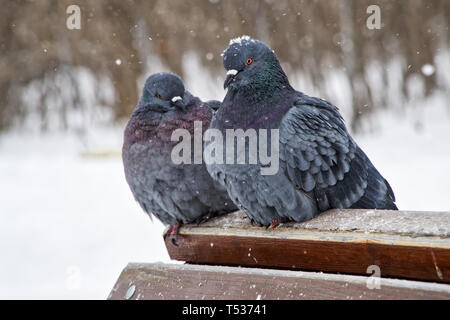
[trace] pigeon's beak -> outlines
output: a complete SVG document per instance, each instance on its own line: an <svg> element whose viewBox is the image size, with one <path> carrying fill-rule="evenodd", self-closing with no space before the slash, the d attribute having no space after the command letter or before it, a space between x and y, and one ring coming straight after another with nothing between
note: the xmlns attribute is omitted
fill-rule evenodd
<svg viewBox="0 0 450 320"><path fill-rule="evenodd" d="M171 99L173 105L178 108L182 110L184 109L185 105L182 98L180 96L176 96Z"/></svg>
<svg viewBox="0 0 450 320"><path fill-rule="evenodd" d="M226 79L224 83L224 89L226 89L232 81L234 81L235 76L240 72L234 69L229 69L231 70L228 70L226 75L227 75Z"/></svg>

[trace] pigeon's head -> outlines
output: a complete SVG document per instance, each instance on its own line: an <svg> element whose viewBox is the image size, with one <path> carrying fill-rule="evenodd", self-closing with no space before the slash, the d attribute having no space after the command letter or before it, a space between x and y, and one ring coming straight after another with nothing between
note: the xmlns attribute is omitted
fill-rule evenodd
<svg viewBox="0 0 450 320"><path fill-rule="evenodd" d="M185 90L183 83L180 77L174 74L164 72L151 75L146 81L141 99L140 100L139 105L144 106L144 105L149 106L152 110L160 112L166 112L175 108L183 110L186 105Z"/></svg>
<svg viewBox="0 0 450 320"><path fill-rule="evenodd" d="M261 41L253 39L247 36L244 36L230 41L228 48L223 52L223 65L227 72L227 76L224 85L224 89L229 88L237 88L243 86L250 86L253 84L267 84L280 78L284 81L288 81L273 50Z"/></svg>

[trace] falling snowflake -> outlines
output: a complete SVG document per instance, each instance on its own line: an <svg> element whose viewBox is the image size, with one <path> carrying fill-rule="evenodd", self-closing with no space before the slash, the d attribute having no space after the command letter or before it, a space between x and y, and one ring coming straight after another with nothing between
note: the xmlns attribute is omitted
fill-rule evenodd
<svg viewBox="0 0 450 320"><path fill-rule="evenodd" d="M424 75L428 77L429 76L433 75L435 72L435 67L433 65L429 64L426 64L422 66L421 70Z"/></svg>

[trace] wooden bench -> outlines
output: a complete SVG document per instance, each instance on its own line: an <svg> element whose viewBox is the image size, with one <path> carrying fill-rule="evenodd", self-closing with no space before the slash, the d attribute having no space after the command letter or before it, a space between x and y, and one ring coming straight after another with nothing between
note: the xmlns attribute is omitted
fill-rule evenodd
<svg viewBox="0 0 450 320"><path fill-rule="evenodd" d="M330 210L307 222L283 224L273 229L252 226L248 218L241 211L213 219L200 225L186 225L181 228L176 247L168 238L165 244L171 258L188 264L130 264L123 270L108 299L330 299L450 299L450 212L423 212L367 210Z"/></svg>

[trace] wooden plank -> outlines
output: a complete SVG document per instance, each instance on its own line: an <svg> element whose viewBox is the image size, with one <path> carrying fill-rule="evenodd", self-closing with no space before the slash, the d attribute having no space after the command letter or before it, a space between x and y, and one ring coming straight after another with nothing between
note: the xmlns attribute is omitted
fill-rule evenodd
<svg viewBox="0 0 450 320"><path fill-rule="evenodd" d="M450 279L450 212L420 212L361 210L334 210L323 213L313 220L302 223L283 224L273 230L252 226L244 213L238 212L214 219L198 226L188 225L181 227L178 239L178 246L174 246L167 238L166 245L171 259L200 264L253 266L262 267L295 269L354 274L367 274L367 268L372 265L379 266L382 277L389 277L413 279L449 283Z"/></svg>
<svg viewBox="0 0 450 320"><path fill-rule="evenodd" d="M124 269L111 292L108 298L113 300L124 299L133 299L137 300L150 299L160 300L164 299L197 300L204 299L208 300L267 299L273 300L278 299L286 300L297 299L424 299L450 299L450 285L391 279L380 279L379 288L369 289L367 283L368 277L281 270L249 268L208 266L154 263L156 264L130 264Z"/></svg>

